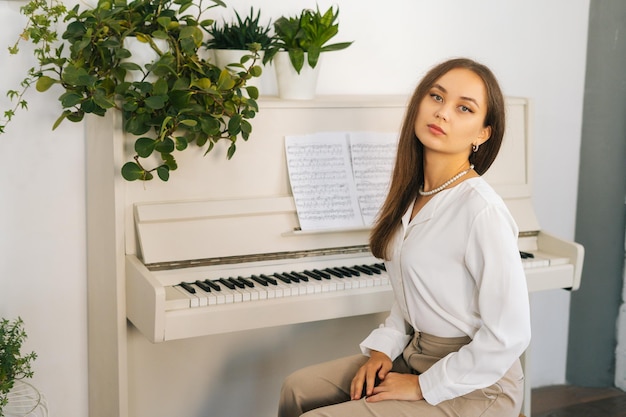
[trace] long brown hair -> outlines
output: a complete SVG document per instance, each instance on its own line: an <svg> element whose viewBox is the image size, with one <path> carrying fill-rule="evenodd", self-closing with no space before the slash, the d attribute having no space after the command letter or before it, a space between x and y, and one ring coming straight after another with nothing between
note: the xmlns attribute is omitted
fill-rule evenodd
<svg viewBox="0 0 626 417"><path fill-rule="evenodd" d="M468 58L456 58L441 63L432 68L423 78L415 90L409 103L401 130L398 146L395 165L392 176L389 192L379 214L370 236L370 248L374 256L383 259L389 259L388 249L390 241L404 214L417 195L417 190L424 180L423 165L423 146L415 134L415 124L420 104L436 81L452 69L463 68L472 71L482 79L487 93L487 110L483 126L491 126L491 138L483 143L477 152L472 152L469 159L477 173L481 175L485 173L494 161L500 149L505 128L505 107L504 98L496 78L489 68Z"/></svg>

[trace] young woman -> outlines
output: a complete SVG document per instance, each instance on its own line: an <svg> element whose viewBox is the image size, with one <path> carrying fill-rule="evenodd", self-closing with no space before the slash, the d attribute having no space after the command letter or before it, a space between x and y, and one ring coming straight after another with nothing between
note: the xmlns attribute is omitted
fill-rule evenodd
<svg viewBox="0 0 626 417"><path fill-rule="evenodd" d="M342 417L376 416L399 417L403 416L518 417L523 397L523 373L518 359L530 342L530 322L527 287L517 244L518 229L503 201L481 177L494 161L502 141L505 124L505 103L497 81L488 67L468 59L454 59L439 64L428 72L414 92L402 127L390 190L370 238L371 253L384 260L394 290L395 300L388 318L361 343L361 354L302 369L289 376L284 382L279 407L279 417L314 416Z"/></svg>

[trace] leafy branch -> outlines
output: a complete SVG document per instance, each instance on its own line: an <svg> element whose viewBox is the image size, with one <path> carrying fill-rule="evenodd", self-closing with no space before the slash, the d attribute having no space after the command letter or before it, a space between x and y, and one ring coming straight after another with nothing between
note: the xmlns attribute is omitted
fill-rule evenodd
<svg viewBox="0 0 626 417"><path fill-rule="evenodd" d="M23 320L19 317L12 322L3 318L0 322L0 417L4 415L2 409L8 404L8 393L12 388L16 379L30 378L34 375L30 363L37 358L36 352L31 352L22 356L21 349L22 345L27 337L26 333L23 327Z"/></svg>
<svg viewBox="0 0 626 417"><path fill-rule="evenodd" d="M249 121L258 111L256 87L245 85L250 78L260 76L258 44L251 45L250 54L223 69L199 57L198 50L214 21L201 18L209 9L226 5L220 0L176 0L100 0L95 7L81 10L78 5L68 11L56 0L32 0L21 9L30 21L12 51L17 53L20 40L35 43L35 56L40 66L29 71L20 91L12 90L8 95L17 101L16 107L5 112L6 122L10 121L18 108L28 108L23 98L25 91L34 84L39 92L45 92L58 85L64 90L58 98L63 110L53 126L53 130L65 120L80 123L88 113L103 117L110 110L122 111L124 131L137 136L134 157L122 167L121 174L127 180L151 180L155 171L161 180L168 181L170 172L178 168L173 152L185 150L191 142L206 147L208 153L220 139L230 141L227 158L235 154L237 137L248 140L252 127ZM156 60L148 63L137 62L126 42L131 37L149 47L156 54ZM59 41L57 34L60 19L67 25ZM157 164L151 168L145 167L148 158ZM2 122L0 134L7 125Z"/></svg>

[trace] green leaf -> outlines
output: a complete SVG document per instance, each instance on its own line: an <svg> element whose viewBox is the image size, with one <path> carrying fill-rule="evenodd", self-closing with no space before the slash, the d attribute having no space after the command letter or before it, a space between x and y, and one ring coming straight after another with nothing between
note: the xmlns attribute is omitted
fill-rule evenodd
<svg viewBox="0 0 626 417"><path fill-rule="evenodd" d="M241 129L242 133L250 135L248 134L250 134L252 130L252 125L248 122L249 121L243 120L241 122Z"/></svg>
<svg viewBox="0 0 626 417"><path fill-rule="evenodd" d="M196 120L190 119L184 119L180 121L180 124L182 124L189 127L193 127L197 125L198 124Z"/></svg>
<svg viewBox="0 0 626 417"><path fill-rule="evenodd" d="M254 66L250 68L250 74L254 77L260 77L262 74L262 68L259 66Z"/></svg>
<svg viewBox="0 0 626 417"><path fill-rule="evenodd" d="M66 117L69 121L74 122L80 122L83 120L85 112L81 110L73 112L69 112Z"/></svg>
<svg viewBox="0 0 626 417"><path fill-rule="evenodd" d="M234 114L230 119L228 123L228 131L229 135L233 136L237 135L241 131L241 127L242 117L240 114Z"/></svg>
<svg viewBox="0 0 626 417"><path fill-rule="evenodd" d="M59 100L64 108L72 107L77 105L83 100L83 96L75 92L69 91L59 96Z"/></svg>
<svg viewBox="0 0 626 417"><path fill-rule="evenodd" d="M205 118L200 119L201 130L205 133L210 136L214 136L220 134L220 121L215 118L211 117L207 115Z"/></svg>
<svg viewBox="0 0 626 417"><path fill-rule="evenodd" d="M155 150L162 153L170 153L174 151L175 149L175 145L174 141L170 138L169 137L164 139L164 140L160 142L156 142Z"/></svg>
<svg viewBox="0 0 626 417"><path fill-rule="evenodd" d="M230 160L235 153L236 151L236 144L233 142L232 142L228 149L227 154L227 159Z"/></svg>
<svg viewBox="0 0 626 417"><path fill-rule="evenodd" d="M188 142L187 138L183 137L177 137L175 138L176 146L176 150L181 151L185 150L188 146Z"/></svg>
<svg viewBox="0 0 626 417"><path fill-rule="evenodd" d="M305 55L303 50L299 48L295 49L293 49L288 51L289 58L294 68L299 75L304 65L304 61Z"/></svg>
<svg viewBox="0 0 626 417"><path fill-rule="evenodd" d="M52 85L56 83L56 81L50 77L46 76L41 76L37 81L36 86L36 90L39 92L44 92L48 90Z"/></svg>
<svg viewBox="0 0 626 417"><path fill-rule="evenodd" d="M205 77L204 77L197 80L193 81L191 85L199 88L203 90L205 90L210 89L212 84L210 79Z"/></svg>
<svg viewBox="0 0 626 417"><path fill-rule="evenodd" d="M62 112L61 116L55 121L53 125L52 130L55 130L61 123L64 119L68 117L69 114L71 114L71 111L67 110Z"/></svg>
<svg viewBox="0 0 626 417"><path fill-rule="evenodd" d="M223 69L220 74L217 84L217 88L220 90L228 90L233 88L235 84L235 81L233 80L229 71L225 69Z"/></svg>
<svg viewBox="0 0 626 417"><path fill-rule="evenodd" d="M156 19L159 24L159 25L166 29L171 22L172 21L170 17L164 16L162 16Z"/></svg>
<svg viewBox="0 0 626 417"><path fill-rule="evenodd" d="M154 95L164 95L168 93L168 85L166 80L161 78L158 78L154 83L153 89L152 92Z"/></svg>
<svg viewBox="0 0 626 417"><path fill-rule="evenodd" d="M170 174L170 170L168 166L166 165L162 165L157 168L157 174L160 179L165 182L167 182L169 178Z"/></svg>
<svg viewBox="0 0 626 417"><path fill-rule="evenodd" d="M131 62L123 62L118 65L122 68L129 71L133 71L142 70L142 67L135 63Z"/></svg>
<svg viewBox="0 0 626 417"><path fill-rule="evenodd" d="M166 106L165 105L168 97L166 96L150 96L145 99L145 102L146 106L152 109L161 109Z"/></svg>
<svg viewBox="0 0 626 417"><path fill-rule="evenodd" d="M165 40L169 38L169 36L165 31L159 30L157 30L153 32L152 35L154 38L159 39Z"/></svg>
<svg viewBox="0 0 626 417"><path fill-rule="evenodd" d="M154 151L156 142L154 139L146 137L141 137L136 140L134 147L135 151L140 157L145 158L149 157L152 153Z"/></svg>
<svg viewBox="0 0 626 417"><path fill-rule="evenodd" d="M128 162L122 166L121 173L123 178L128 181L143 180L148 180L152 179L152 174L146 171L140 167L137 163L133 162Z"/></svg>
<svg viewBox="0 0 626 417"><path fill-rule="evenodd" d="M165 153L161 155L161 156L167 167L172 171L177 169L177 164L175 159L174 156L168 153Z"/></svg>
<svg viewBox="0 0 626 417"><path fill-rule="evenodd" d="M257 99L258 99L259 95L259 91L257 87L255 86L246 86L246 90L250 98Z"/></svg>

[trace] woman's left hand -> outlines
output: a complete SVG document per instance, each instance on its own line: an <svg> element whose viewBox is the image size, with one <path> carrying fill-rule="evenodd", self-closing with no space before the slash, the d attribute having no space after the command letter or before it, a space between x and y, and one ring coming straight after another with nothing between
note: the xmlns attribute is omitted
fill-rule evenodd
<svg viewBox="0 0 626 417"><path fill-rule="evenodd" d="M390 372L379 385L374 388L372 395L366 398L366 401L371 402L375 402L387 400L400 400L415 401L423 399L418 376L419 375Z"/></svg>

